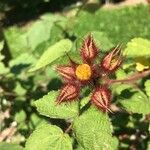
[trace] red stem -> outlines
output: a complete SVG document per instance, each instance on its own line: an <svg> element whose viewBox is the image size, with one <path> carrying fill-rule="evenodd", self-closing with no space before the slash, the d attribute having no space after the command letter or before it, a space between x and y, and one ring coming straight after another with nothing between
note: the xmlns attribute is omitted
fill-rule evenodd
<svg viewBox="0 0 150 150"><path fill-rule="evenodd" d="M73 123L71 123L65 131L65 133L69 133L72 129L72 127Z"/></svg>
<svg viewBox="0 0 150 150"><path fill-rule="evenodd" d="M149 75L150 75L150 69L142 72L139 72L128 77L128 78L117 80L113 80L109 79L107 80L107 84L121 83L130 83L130 84L134 82L136 80L138 80Z"/></svg>

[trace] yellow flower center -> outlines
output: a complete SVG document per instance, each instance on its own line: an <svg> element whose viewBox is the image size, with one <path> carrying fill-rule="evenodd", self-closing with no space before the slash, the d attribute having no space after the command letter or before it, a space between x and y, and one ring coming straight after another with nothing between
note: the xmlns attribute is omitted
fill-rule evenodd
<svg viewBox="0 0 150 150"><path fill-rule="evenodd" d="M91 76L92 73L91 68L88 64L82 64L77 67L75 72L78 79L81 80L89 80Z"/></svg>

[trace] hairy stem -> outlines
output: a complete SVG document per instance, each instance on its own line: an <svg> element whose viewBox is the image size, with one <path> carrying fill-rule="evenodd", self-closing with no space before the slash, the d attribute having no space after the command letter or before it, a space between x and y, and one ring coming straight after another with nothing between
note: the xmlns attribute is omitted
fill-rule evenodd
<svg viewBox="0 0 150 150"><path fill-rule="evenodd" d="M107 80L107 84L123 83L126 83L131 84L135 82L135 81L147 76L150 75L150 69L142 72L140 72L136 73L132 75L127 78L118 80L113 80L109 79Z"/></svg>
<svg viewBox="0 0 150 150"><path fill-rule="evenodd" d="M67 129L66 128L65 133L69 133L72 129L73 123L71 122Z"/></svg>

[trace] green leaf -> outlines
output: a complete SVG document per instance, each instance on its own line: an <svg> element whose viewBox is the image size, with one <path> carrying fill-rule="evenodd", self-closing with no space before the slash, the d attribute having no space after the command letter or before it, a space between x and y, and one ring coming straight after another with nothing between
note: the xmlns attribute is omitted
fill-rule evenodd
<svg viewBox="0 0 150 150"><path fill-rule="evenodd" d="M67 52L70 51L70 50L72 46L72 42L68 39L64 39L49 47L43 54L40 58L38 62L36 63L35 67L31 68L30 71L34 71L44 67L51 63L55 60L64 55L66 51Z"/></svg>
<svg viewBox="0 0 150 150"><path fill-rule="evenodd" d="M79 144L75 150L86 150L81 146Z"/></svg>
<svg viewBox="0 0 150 150"><path fill-rule="evenodd" d="M33 129L39 125L43 120L41 119L43 118L38 115L34 113L32 113L32 115L30 117L29 127L32 129Z"/></svg>
<svg viewBox="0 0 150 150"><path fill-rule="evenodd" d="M0 75L3 75L8 73L9 72L9 68L6 68L2 62L0 62Z"/></svg>
<svg viewBox="0 0 150 150"><path fill-rule="evenodd" d="M107 51L114 46L110 40L104 32L92 31L91 34L93 35L93 39L94 38L98 48L101 50L99 51L105 51L103 52Z"/></svg>
<svg viewBox="0 0 150 150"><path fill-rule="evenodd" d="M3 49L4 45L4 41L1 41L0 44L0 51Z"/></svg>
<svg viewBox="0 0 150 150"><path fill-rule="evenodd" d="M62 17L58 15L54 15L49 13L47 14L45 14L35 21L32 21L32 23L28 24L25 26L21 27L15 26L8 28L4 30L4 35L6 40L12 56L15 57L19 55L23 52L30 52L36 51L36 47L43 42L47 41L48 40L52 37L50 36L52 27L55 21L57 21L61 19Z"/></svg>
<svg viewBox="0 0 150 150"><path fill-rule="evenodd" d="M71 140L69 136L68 135L63 133L63 132L59 127L52 125L51 125L47 123L42 123L44 124L39 125L35 131L31 134L26 143L25 150L57 150L72 150Z"/></svg>
<svg viewBox="0 0 150 150"><path fill-rule="evenodd" d="M115 144L116 142L112 137L111 132L112 134L111 124L110 122L107 114L100 111L92 107L91 107L80 116L78 117L74 120L73 129L76 138L79 144L86 150L103 150L101 149L116 150L117 148L117 144Z"/></svg>
<svg viewBox="0 0 150 150"><path fill-rule="evenodd" d="M26 89L23 88L19 82L16 82L16 86L14 90L15 94L16 92L18 96L22 96L25 95L26 91L27 93Z"/></svg>
<svg viewBox="0 0 150 150"><path fill-rule="evenodd" d="M13 59L9 62L9 66L11 69L11 71L15 76L18 75L21 77L19 78L23 78L23 75L25 79L27 76L24 72L28 71L29 67L37 62L37 59L31 54L27 53L23 53L21 54L14 59Z"/></svg>
<svg viewBox="0 0 150 150"><path fill-rule="evenodd" d="M21 55L20 55L14 59L13 59L9 62L9 66L12 67L19 65L30 65L36 62L36 58L31 54L27 53L21 53Z"/></svg>
<svg viewBox="0 0 150 150"><path fill-rule="evenodd" d="M42 16L41 17L41 18L33 23L29 29L27 33L27 36L28 44L32 50L36 50L35 48L41 43L49 39L50 37L51 29L55 21L58 20L58 17L51 14L47 14Z"/></svg>
<svg viewBox="0 0 150 150"><path fill-rule="evenodd" d="M4 41L0 41L0 60L1 62L4 58L4 57L1 53L2 50L4 46Z"/></svg>
<svg viewBox="0 0 150 150"><path fill-rule="evenodd" d="M150 150L150 142L148 142L148 148L147 146L148 149L146 150Z"/></svg>
<svg viewBox="0 0 150 150"><path fill-rule="evenodd" d="M15 114L15 122L16 120L19 124L20 123L24 121L25 121L26 117L27 117L25 111L23 110L20 111Z"/></svg>
<svg viewBox="0 0 150 150"><path fill-rule="evenodd" d="M0 150L23 150L23 148L19 145L10 143L2 142L0 144Z"/></svg>
<svg viewBox="0 0 150 150"><path fill-rule="evenodd" d="M133 87L129 84L115 84L113 85L112 86L112 90L115 91L119 96L121 94L123 90L128 89ZM127 78L126 77L127 75L123 69L120 69L115 72L116 76L116 78L120 80L121 79Z"/></svg>
<svg viewBox="0 0 150 150"><path fill-rule="evenodd" d="M14 26L9 28L5 30L4 31L4 35L9 48L12 55L14 57L18 56L20 53L21 52L26 52L29 48L29 46L27 40L26 34L27 30L23 29L25 30L20 30L22 29L15 27L17 26Z"/></svg>
<svg viewBox="0 0 150 150"><path fill-rule="evenodd" d="M146 80L145 84L144 82L146 94L150 97L150 80Z"/></svg>
<svg viewBox="0 0 150 150"><path fill-rule="evenodd" d="M146 39L140 38L136 38L132 39L127 45L127 48L125 49L124 54L128 57L134 58L137 57L150 57L150 41Z"/></svg>
<svg viewBox="0 0 150 150"><path fill-rule="evenodd" d="M56 101L55 103L58 93L57 91L52 91L50 92L42 98L34 102L35 106L37 107L37 111L41 114L45 116L53 118L57 118L66 119L74 117L78 114L78 103L76 102L66 103L68 102L64 103L60 104L61 105L56 105Z"/></svg>
<svg viewBox="0 0 150 150"><path fill-rule="evenodd" d="M71 32L76 36L81 36L86 34L94 30L100 31L106 33L108 37L112 39L112 42L116 45L121 43L125 44L133 38L135 37L139 37L150 38L150 23L149 25L150 19L147 5L137 5L139 6L131 7L125 7L118 9L97 9L99 10L94 12L96 13L91 13L85 9L85 11L80 11L80 12L77 17L77 19L73 18L72 21L69 20L68 24ZM75 23L74 24L74 25L71 24ZM139 20L140 17L140 22Z"/></svg>
<svg viewBox="0 0 150 150"><path fill-rule="evenodd" d="M150 99L147 98L145 94L139 91L140 92L136 92L133 96L130 97L132 98L126 99L125 99L120 102L123 107L128 111L133 113L137 113L145 115L150 113Z"/></svg>

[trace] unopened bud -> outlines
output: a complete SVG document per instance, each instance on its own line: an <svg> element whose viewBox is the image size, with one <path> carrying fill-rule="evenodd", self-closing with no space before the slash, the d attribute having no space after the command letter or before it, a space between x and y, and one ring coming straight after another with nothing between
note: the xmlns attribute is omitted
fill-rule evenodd
<svg viewBox="0 0 150 150"><path fill-rule="evenodd" d="M56 101L58 105L59 104L63 102L68 101L69 101L73 100L77 98L79 94L79 87L73 84L68 84L64 85L60 91L59 96L58 96Z"/></svg>
<svg viewBox="0 0 150 150"><path fill-rule="evenodd" d="M115 48L102 59L101 65L102 69L106 72L112 72L118 68L121 64L122 63L121 48L119 47L117 47Z"/></svg>
<svg viewBox="0 0 150 150"><path fill-rule="evenodd" d="M89 35L84 41L82 47L80 51L81 53L81 55L85 63L91 63L97 55L98 53L98 48L97 48L95 43L91 35Z"/></svg>
<svg viewBox="0 0 150 150"><path fill-rule="evenodd" d="M109 109L111 100L111 93L110 91L107 87L103 86L99 86L101 87L97 87L93 93L92 95L91 102L92 104L96 106L96 107L104 112L110 111L111 113L110 107Z"/></svg>

